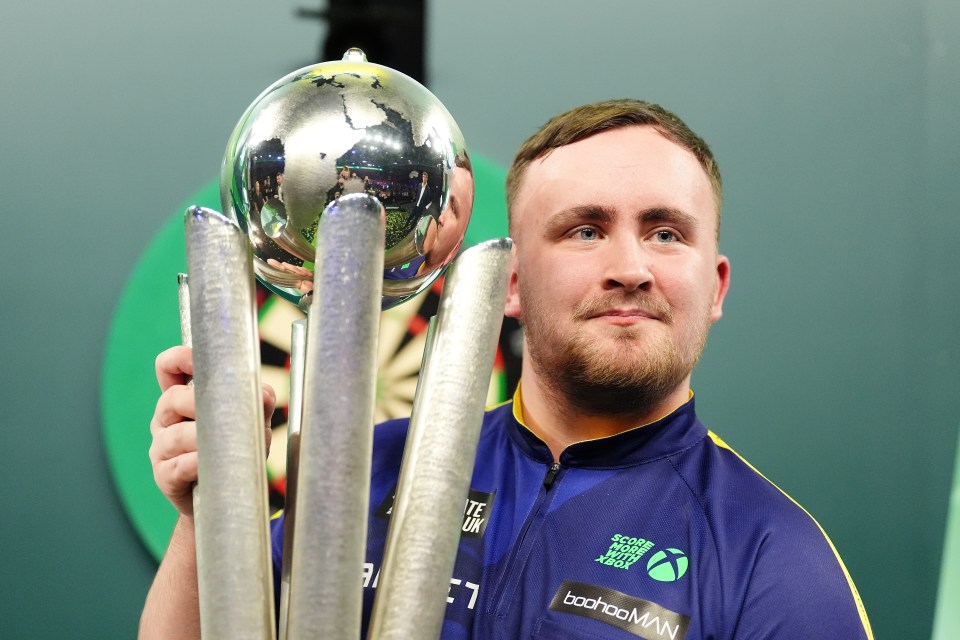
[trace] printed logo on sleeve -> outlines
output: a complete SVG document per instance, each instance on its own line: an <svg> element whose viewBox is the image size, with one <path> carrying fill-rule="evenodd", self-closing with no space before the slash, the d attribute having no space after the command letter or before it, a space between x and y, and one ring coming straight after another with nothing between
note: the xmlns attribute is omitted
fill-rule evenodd
<svg viewBox="0 0 960 640"><path fill-rule="evenodd" d="M667 609L653 602L633 597L618 591L590 584L567 580L560 585L549 607L553 611L558 611L593 619L621 629L646 640L684 640L691 618Z"/></svg>

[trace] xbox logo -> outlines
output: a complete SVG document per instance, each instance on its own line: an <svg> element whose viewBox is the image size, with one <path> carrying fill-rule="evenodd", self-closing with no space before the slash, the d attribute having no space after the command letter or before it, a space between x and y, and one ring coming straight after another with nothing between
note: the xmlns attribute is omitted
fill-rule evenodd
<svg viewBox="0 0 960 640"><path fill-rule="evenodd" d="M686 572L689 562L687 557L683 551L671 547L670 549L662 550L653 555L648 562L647 569L649 576L655 580L662 582L671 582L680 579Z"/></svg>

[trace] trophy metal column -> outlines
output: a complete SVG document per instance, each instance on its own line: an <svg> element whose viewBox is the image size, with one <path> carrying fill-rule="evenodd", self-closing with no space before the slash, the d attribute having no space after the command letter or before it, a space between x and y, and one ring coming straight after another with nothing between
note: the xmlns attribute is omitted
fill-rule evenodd
<svg viewBox="0 0 960 640"><path fill-rule="evenodd" d="M250 249L239 228L220 214L195 206L186 213L187 258L190 281L190 311L196 403L198 466L198 482L203 497L196 502L197 559L202 636L209 638L274 638L274 619L269 537L266 527L267 509L264 427Z"/></svg>
<svg viewBox="0 0 960 640"><path fill-rule="evenodd" d="M301 425L291 449L288 515L281 583L281 638L359 638L362 601L361 577L366 545L373 419L375 346L379 312L426 290L458 253L470 217L474 177L461 132L439 101L417 82L391 69L368 63L360 50L349 50L343 59L294 71L265 90L243 114L228 143L221 176L221 201L235 222L208 210L190 208L186 220L194 360L203 522L197 522L202 634L209 638L273 638L275 628L266 501L264 441L252 277L285 298L309 309L304 362L295 365L290 422ZM405 453L370 637L436 637L441 629L462 514L456 510L466 497L503 310L511 242L505 238L470 249L458 259L442 297L432 358L425 363ZM397 636L393 616L426 597L414 622ZM424 508L426 494L436 494L441 504ZM436 548L428 562L417 550L426 545ZM219 626L231 617L234 626Z"/></svg>

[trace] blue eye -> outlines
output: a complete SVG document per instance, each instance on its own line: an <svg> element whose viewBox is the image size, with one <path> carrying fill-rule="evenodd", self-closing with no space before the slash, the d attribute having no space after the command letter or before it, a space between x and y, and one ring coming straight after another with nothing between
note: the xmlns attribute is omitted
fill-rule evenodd
<svg viewBox="0 0 960 640"><path fill-rule="evenodd" d="M656 239L661 242L666 243L673 242L677 239L675 235L672 231L666 230L660 230L655 233Z"/></svg>
<svg viewBox="0 0 960 640"><path fill-rule="evenodd" d="M576 235L579 239L584 240L594 240L598 238L598 234L596 229L590 227L586 227L578 230Z"/></svg>

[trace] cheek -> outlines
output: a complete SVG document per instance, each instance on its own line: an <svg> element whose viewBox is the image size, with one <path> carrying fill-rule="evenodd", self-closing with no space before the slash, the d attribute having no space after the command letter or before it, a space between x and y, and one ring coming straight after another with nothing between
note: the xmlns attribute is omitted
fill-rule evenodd
<svg viewBox="0 0 960 640"><path fill-rule="evenodd" d="M668 268L661 271L657 278L659 286L671 307L676 311L692 311L698 313L704 308L711 307L715 288L715 284L712 273L696 267L677 265L673 268Z"/></svg>
<svg viewBox="0 0 960 640"><path fill-rule="evenodd" d="M540 261L534 260L525 260L521 258L518 262L517 269L517 290L520 300L521 307L525 310L529 307L542 306L540 300L552 297L548 291L550 283L545 280L545 272Z"/></svg>
<svg viewBox="0 0 960 640"><path fill-rule="evenodd" d="M518 255L517 264L518 288L521 293L521 302L536 302L541 309L561 309L571 307L589 295L591 283L598 276L590 271L591 263L579 259L560 256L545 250Z"/></svg>
<svg viewBox="0 0 960 640"><path fill-rule="evenodd" d="M549 262L544 259L536 263L534 267L526 272L527 284L541 292L541 297L548 297L559 301L568 298L574 298L584 293L585 284L588 279L583 270L574 269L570 263L558 262Z"/></svg>

